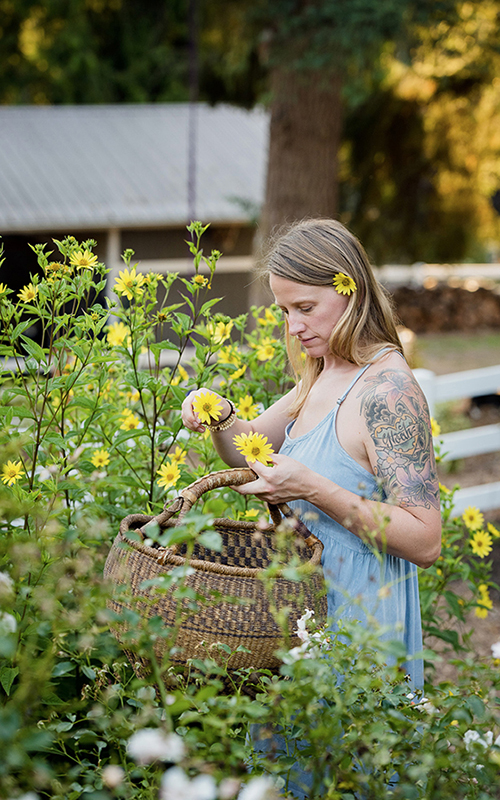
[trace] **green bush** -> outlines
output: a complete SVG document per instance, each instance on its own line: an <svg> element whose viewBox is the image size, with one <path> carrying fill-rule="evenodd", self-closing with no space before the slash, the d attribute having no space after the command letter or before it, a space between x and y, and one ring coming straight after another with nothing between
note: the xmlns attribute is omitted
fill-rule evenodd
<svg viewBox="0 0 500 800"><path fill-rule="evenodd" d="M112 798L237 797L271 797L276 788L285 794L290 765L297 760L311 770L311 797L493 798L499 795L499 662L477 657L455 627L474 608L481 618L491 609L489 552L497 531L485 528L474 509L462 520L453 516L453 492L443 489L444 548L441 560L420 575L424 628L455 656L457 683L437 683L432 672L434 657L429 651L427 699L412 696L398 668L405 655L373 625L369 631L353 624L336 635L301 624L302 647L283 651L280 675L262 674L256 694L246 691L245 674L228 676L222 655L198 659L189 676L165 686L159 676L169 670L169 656L159 665L153 652L157 636L175 644L175 630L165 630L157 618L146 620L132 607L117 616L107 605L112 589L102 577L104 562L121 519L132 511L156 515L184 487L203 474L224 467L207 437L183 430L179 410L187 390L209 386L229 396L248 419L270 404L290 386L281 334L282 323L277 308L256 308L234 320L218 314L209 288L219 254L203 255L200 242L204 227L194 222L188 228L194 276L141 274L127 250L112 303L105 294L107 270L92 253L94 242L55 241L56 255L36 245L40 271L18 295L0 283L1 360L0 415L0 694L0 797L108 800ZM189 545L209 532L213 516L250 517L266 512L261 503L224 488L210 494L180 530ZM266 757L253 754L246 733L255 721L271 732L279 727L287 746L283 753L273 747ZM137 677L111 630L119 623L131 631L126 647L151 666L146 677ZM186 597L181 573L167 588ZM469 586L469 597L457 594L457 580ZM229 676L233 692L222 691Z"/></svg>

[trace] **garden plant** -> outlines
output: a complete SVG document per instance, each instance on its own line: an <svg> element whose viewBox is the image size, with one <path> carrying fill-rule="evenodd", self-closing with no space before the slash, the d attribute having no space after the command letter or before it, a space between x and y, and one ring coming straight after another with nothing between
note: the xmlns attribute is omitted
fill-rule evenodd
<svg viewBox="0 0 500 800"><path fill-rule="evenodd" d="M492 642L491 657L477 657L463 623L472 612L479 624L492 608L491 551L499 532L472 507L459 518L453 511L453 490L442 486L443 552L434 566L420 573L427 681L425 696L412 694L400 668L405 656L384 630L350 623L336 633L318 624L309 610L293 621L301 645L289 647L284 636L280 673L263 672L248 692L248 671L228 672L229 651L201 652L186 674L172 668L176 632L156 617L146 618L129 602L120 614L108 607L114 588L103 577L104 563L122 518L133 512L155 515L184 488L201 476L224 467L207 435L189 433L181 426L180 407L187 391L203 386L221 391L235 403L241 416L250 420L291 386L281 333L283 324L277 307L255 308L235 319L219 314L210 286L220 253L202 253L203 224L194 221L187 229L187 245L193 257L192 275L143 273L129 250L114 286L107 286L107 270L94 254L95 241L80 242L70 236L48 247L34 246L39 268L18 295L0 282L0 699L0 797L108 800L113 798L181 800L260 800L286 795L289 769L297 759L311 771L310 798L498 798L500 791L500 642ZM257 519L268 516L266 507L225 487L207 495L179 528L150 534L167 544L174 540L218 549L221 540L210 524L214 517ZM278 726L287 746L257 757L249 746L248 729L257 721L270 733ZM194 611L205 602L185 587L186 570L179 569L153 590L173 592ZM453 662L454 681L440 678L442 659ZM166 655L160 664L154 646L159 637L167 640ZM120 627L126 640L127 659L114 632ZM147 672L134 671L134 657L149 665ZM275 565L261 575L264 583L273 581ZM300 570L291 565L287 576L298 580Z"/></svg>

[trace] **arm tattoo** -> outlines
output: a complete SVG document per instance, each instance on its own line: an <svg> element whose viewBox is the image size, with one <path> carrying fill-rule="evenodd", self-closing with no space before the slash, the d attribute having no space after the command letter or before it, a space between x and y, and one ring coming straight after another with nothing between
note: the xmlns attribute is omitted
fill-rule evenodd
<svg viewBox="0 0 500 800"><path fill-rule="evenodd" d="M439 508L439 491L432 446L431 427L425 400L419 386L408 374L386 368L363 382L364 386L358 396L362 395L361 408L369 433L375 446L377 460L374 469L375 475L380 478L387 496L393 498L403 507L419 506Z"/></svg>

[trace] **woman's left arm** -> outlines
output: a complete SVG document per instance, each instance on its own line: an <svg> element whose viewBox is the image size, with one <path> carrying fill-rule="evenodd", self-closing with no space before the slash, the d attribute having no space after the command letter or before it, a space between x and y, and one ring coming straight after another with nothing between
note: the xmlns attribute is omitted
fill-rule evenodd
<svg viewBox="0 0 500 800"><path fill-rule="evenodd" d="M374 474L379 480L387 498L382 502L366 499L336 484L286 456L274 456L275 466L252 465L259 478L258 482L248 484L240 489L243 493L254 493L270 502L286 502L293 499L307 500L366 542L373 541L380 550L405 559L425 568L433 564L441 552L441 520L438 481L432 444L431 426L426 401L410 370L386 368L377 371L364 379L359 393L361 414L366 432L365 447Z"/></svg>

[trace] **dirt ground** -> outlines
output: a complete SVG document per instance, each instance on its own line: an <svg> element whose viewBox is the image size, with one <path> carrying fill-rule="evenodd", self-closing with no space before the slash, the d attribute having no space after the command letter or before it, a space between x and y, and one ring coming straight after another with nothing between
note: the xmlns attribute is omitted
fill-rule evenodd
<svg viewBox="0 0 500 800"><path fill-rule="evenodd" d="M418 336L416 354L419 366L432 370L437 374L445 374L494 365L500 363L500 332L485 332L478 335L441 334L439 338L432 335ZM439 467L440 481L450 487L456 484L463 487L500 480L500 451L460 460L451 464L444 464ZM491 645L500 640L500 589L491 589L490 593L493 601L493 608L486 619L479 619L472 612L464 628L472 631L471 641L478 656L491 656ZM499 400L488 404L477 404L466 401L457 403L451 414L456 413L461 428L460 420L473 427L490 424L500 423L500 395ZM500 587L500 540L496 540L492 554L492 578ZM437 680L444 680L453 676L453 666L442 662L437 669ZM485 513L485 519L500 529L500 496L498 509ZM458 593L466 592L466 587L456 586Z"/></svg>

